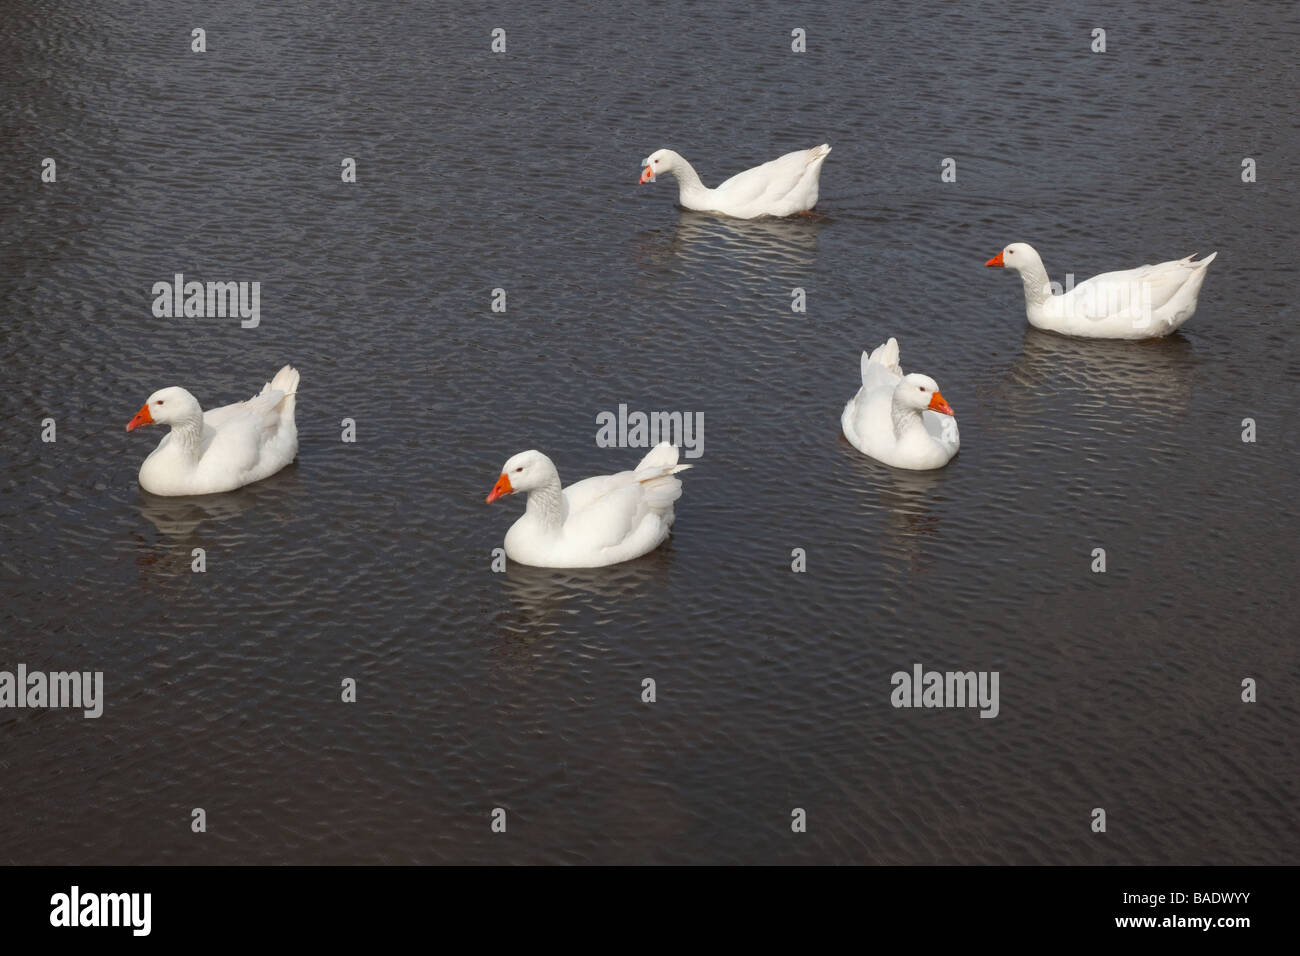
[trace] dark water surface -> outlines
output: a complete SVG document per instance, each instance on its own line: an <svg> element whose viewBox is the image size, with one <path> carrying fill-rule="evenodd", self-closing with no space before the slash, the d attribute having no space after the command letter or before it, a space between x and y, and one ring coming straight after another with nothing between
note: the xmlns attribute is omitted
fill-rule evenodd
<svg viewBox="0 0 1300 956"><path fill-rule="evenodd" d="M0 271L0 668L103 670L107 702L98 721L63 711L0 710L0 863L459 862L1284 863L1298 853L1297 450L1297 9L1289 4L1053 5L1045 12L996 4L513 4L147 3L3 4L3 267ZM670 544L636 563L584 573L489 567L521 500L482 503L507 456L533 446L553 456L565 481L632 466L642 450L597 448L595 415L620 405L704 413L705 453L687 475ZM147 496L135 474L160 434L122 428L153 389L184 384L208 407L247 397L287 361L301 368L298 464L236 494L188 500ZM1175 338L1144 344L1073 341L1027 329L1018 281L982 263L1011 240L1033 242L1056 280L1218 249L1195 316ZM905 368L935 375L962 423L962 453L939 473L899 473L859 456L839 435L839 411L858 385L858 354L898 335ZM662 145L679 149L711 184L764 159L830 141L816 217L742 223L679 211L672 181L637 188L638 160ZM890 674L913 667L999 671L1001 714L891 708ZM261 281L261 321L153 318L151 286L179 272L196 279ZM341 158L357 158L359 183L340 183ZM808 30L809 53L789 52L794 26ZM39 182L42 157L57 159L57 184ZM490 832L491 808L508 810L508 833ZM355 705L338 701L344 676L359 682ZM791 833L791 808L808 810L808 833ZM194 26L207 30L207 54L188 51ZM1107 809L1108 833L1089 831L1092 808ZM1258 680L1258 704L1240 702L1244 677ZM791 549L807 549L808 573L791 573ZM507 54L489 52L495 26L507 29ZM943 157L957 159L957 183L939 181ZM208 833L190 832L193 807L207 810ZM1245 156L1258 161L1258 183L1240 182ZM792 288L807 290L807 314L790 311ZM1107 29L1107 53L1088 50L1096 26ZM1095 547L1107 550L1108 573L1089 571ZM657 681L657 703L640 702L642 678ZM57 420L57 443L39 440L44 417ZM340 441L341 419L357 421L357 442ZM1241 442L1244 417L1257 420L1258 442Z"/></svg>

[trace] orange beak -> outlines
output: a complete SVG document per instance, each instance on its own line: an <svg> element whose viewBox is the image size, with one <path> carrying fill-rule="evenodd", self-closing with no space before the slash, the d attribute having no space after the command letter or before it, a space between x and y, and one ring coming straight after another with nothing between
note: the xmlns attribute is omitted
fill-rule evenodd
<svg viewBox="0 0 1300 956"><path fill-rule="evenodd" d="M948 403L937 390L932 396L931 400L928 406L929 409L939 413L951 416L955 416L955 412Z"/></svg>
<svg viewBox="0 0 1300 956"><path fill-rule="evenodd" d="M654 181L654 172L651 166L647 165L640 176L639 184L643 184Z"/></svg>
<svg viewBox="0 0 1300 956"><path fill-rule="evenodd" d="M146 402L126 426L126 431L130 431L142 426L155 424Z"/></svg>
<svg viewBox="0 0 1300 956"><path fill-rule="evenodd" d="M1002 250L997 255L986 262L986 267L1004 267L1003 256Z"/></svg>
<svg viewBox="0 0 1300 956"><path fill-rule="evenodd" d="M490 504L502 496L511 494L514 490L506 474L502 473L499 477L492 490L486 498L486 503Z"/></svg>

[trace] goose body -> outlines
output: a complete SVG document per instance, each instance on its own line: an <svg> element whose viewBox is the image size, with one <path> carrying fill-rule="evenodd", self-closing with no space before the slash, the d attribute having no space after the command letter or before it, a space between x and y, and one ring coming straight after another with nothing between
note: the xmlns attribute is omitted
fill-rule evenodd
<svg viewBox="0 0 1300 956"><path fill-rule="evenodd" d="M1195 262L1193 257L1097 275L1060 294L1055 294L1038 252L1027 243L1012 243L987 262L986 266L1009 268L1020 273L1024 289L1028 322L1033 326L1071 336L1136 340L1163 337L1178 329L1194 314L1208 265L1216 258L1217 252Z"/></svg>
<svg viewBox="0 0 1300 956"><path fill-rule="evenodd" d="M658 547L667 538L674 519L673 503L682 495L682 485L676 474L692 466L678 463L679 448L665 442L652 449L633 470L588 478L562 488L554 462L537 450L523 452L509 459L486 502L521 490L527 493L525 512L508 530L504 544L507 558L522 564L554 568L584 568L601 567L638 558Z"/></svg>
<svg viewBox="0 0 1300 956"><path fill-rule="evenodd" d="M893 337L869 354L864 351L861 356L861 387L842 412L841 423L845 438L862 453L893 467L915 470L928 470L945 466L958 451L960 443L954 412L940 393L936 382L928 376L913 373L905 375L899 364L899 346Z"/></svg>
<svg viewBox="0 0 1300 956"><path fill-rule="evenodd" d="M782 217L812 210L818 201L821 166L832 147L824 144L813 148L795 151L735 175L712 189L705 186L694 169L680 154L668 149L657 150L643 161L640 183L653 182L660 173L670 173L678 182L680 204L690 210L713 212L744 219L766 216Z"/></svg>
<svg viewBox="0 0 1300 956"><path fill-rule="evenodd" d="M287 364L251 399L204 412L192 393L175 385L155 392L126 427L127 432L146 425L169 424L171 429L140 467L139 484L150 493L163 496L202 495L231 491L273 475L295 459L297 452L295 401L300 373Z"/></svg>

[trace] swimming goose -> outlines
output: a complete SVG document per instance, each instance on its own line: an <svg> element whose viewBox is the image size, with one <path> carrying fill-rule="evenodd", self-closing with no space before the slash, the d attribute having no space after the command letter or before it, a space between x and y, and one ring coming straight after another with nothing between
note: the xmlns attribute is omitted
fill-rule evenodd
<svg viewBox="0 0 1300 956"><path fill-rule="evenodd" d="M1019 273L1023 282L1028 320L1035 327L1072 336L1137 340L1162 337L1174 332L1194 314L1199 292L1209 264L1217 257L1217 251L1196 262L1193 257L1097 275L1062 293L1054 290L1038 252L1029 244L1017 242L1006 247L985 265L1013 269Z"/></svg>
<svg viewBox="0 0 1300 956"><path fill-rule="evenodd" d="M668 173L677 178L680 204L690 210L716 212L743 219L765 216L784 216L811 211L818 201L819 181L822 164L832 148L825 144L813 148L796 151L735 175L712 189L705 187L694 169L680 154L668 149L659 149L644 160L640 183L653 182L659 174Z"/></svg>
<svg viewBox="0 0 1300 956"><path fill-rule="evenodd" d="M899 346L893 337L869 354L864 351L861 356L861 387L842 412L841 422L844 435L851 444L864 454L897 468L916 470L936 469L945 466L958 451L960 442L954 411L941 394L935 380L921 373L904 374L899 364Z"/></svg>
<svg viewBox="0 0 1300 956"><path fill-rule="evenodd" d="M640 461L635 470L588 478L562 488L556 467L550 458L535 449L510 457L486 500L489 504L503 496L518 492L527 493L524 515L513 524L506 535L504 545L507 558L522 564L554 568L584 568L601 567L637 558L656 548L667 538L674 519L673 503L682 495L682 484L674 475L692 466L678 463L679 449L666 442L657 445Z"/></svg>
<svg viewBox="0 0 1300 956"><path fill-rule="evenodd" d="M251 399L204 412L196 398L183 387L173 386L155 391L126 426L127 432L147 425L170 424L171 429L140 467L139 484L150 493L163 496L198 495L227 492L271 476L293 461L297 451L297 434L294 414L299 372L287 364Z"/></svg>

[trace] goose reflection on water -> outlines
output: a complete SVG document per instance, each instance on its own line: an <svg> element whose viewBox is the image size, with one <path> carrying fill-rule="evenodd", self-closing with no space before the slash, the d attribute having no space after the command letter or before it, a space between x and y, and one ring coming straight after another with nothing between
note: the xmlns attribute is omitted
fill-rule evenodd
<svg viewBox="0 0 1300 956"><path fill-rule="evenodd" d="M860 490L862 504L858 511L867 520L879 552L891 565L899 562L910 573L929 567L933 559L927 559L927 540L942 534L944 509L947 499L941 491L949 470L957 466L926 471L914 471L894 468L862 455L841 436L842 448L853 457L854 482Z"/></svg>
<svg viewBox="0 0 1300 956"><path fill-rule="evenodd" d="M244 514L255 507L272 507L278 502L290 502L299 483L296 461L269 478L226 493L192 496L158 496L139 488L137 510L155 526L159 532L170 537L191 537L204 524L227 522Z"/></svg>
<svg viewBox="0 0 1300 956"><path fill-rule="evenodd" d="M271 522L280 517L276 508L283 508L286 514L296 509L293 503L300 493L296 461L269 478L230 492L195 496L157 496L138 487L138 501L132 506L166 539L161 543L137 531L132 534L134 561L144 584L177 586L188 584L194 580L193 548L214 548L214 537L200 533L220 529L218 538L224 545L237 546L239 537L256 532L233 521L257 509Z"/></svg>
<svg viewBox="0 0 1300 956"><path fill-rule="evenodd" d="M623 602L658 593L673 564L671 537L668 542L641 558L601 568L585 569L560 569L538 568L511 562L500 577L502 585L513 606L499 611L496 622L501 631L524 635L530 640L562 633L571 626L577 632L577 618L584 613L593 613L599 619L621 606Z"/></svg>
<svg viewBox="0 0 1300 956"><path fill-rule="evenodd" d="M1015 408L1020 416L1036 414L1048 407L1050 397L1065 389L1075 393L1072 400L1076 406L1121 407L1127 420L1167 421L1171 416L1183 415L1190 397L1200 359L1193 343L1179 333L1164 338L1138 342L1077 339L1026 327L1021 350L991 382L983 382L984 406Z"/></svg>
<svg viewBox="0 0 1300 956"><path fill-rule="evenodd" d="M742 220L682 209L675 227L667 235L661 230L644 230L637 235L646 259L657 265L671 265L678 262L694 265L713 265L766 275L774 268L808 269L817 261L820 232L833 222L831 218L815 212L804 216Z"/></svg>

